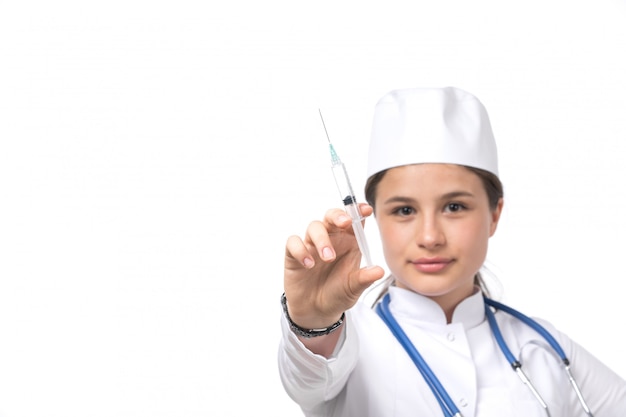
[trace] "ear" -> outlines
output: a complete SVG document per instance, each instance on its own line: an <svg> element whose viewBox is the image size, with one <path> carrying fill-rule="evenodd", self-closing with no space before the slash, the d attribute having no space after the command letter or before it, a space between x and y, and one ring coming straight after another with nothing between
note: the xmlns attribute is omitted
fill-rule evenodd
<svg viewBox="0 0 626 417"><path fill-rule="evenodd" d="M494 235L497 228L497 226L501 216L504 202L502 197L498 201L496 208L491 212L491 220L489 237L493 236Z"/></svg>

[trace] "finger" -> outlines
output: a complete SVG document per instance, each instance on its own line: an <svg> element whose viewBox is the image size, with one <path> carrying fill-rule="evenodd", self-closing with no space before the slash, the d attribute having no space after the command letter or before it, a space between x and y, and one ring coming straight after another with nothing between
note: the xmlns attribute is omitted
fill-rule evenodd
<svg viewBox="0 0 626 417"><path fill-rule="evenodd" d="M324 223L329 229L336 228L346 230L351 224L351 219L349 215L342 209L335 208L327 211L324 217Z"/></svg>
<svg viewBox="0 0 626 417"><path fill-rule="evenodd" d="M359 210L363 218L364 217L369 217L372 213L373 215L373 207L370 205L366 203L359 203Z"/></svg>
<svg viewBox="0 0 626 417"><path fill-rule="evenodd" d="M294 260L302 266L307 269L312 268L315 264L314 258L307 248L303 241L297 236L290 236L287 241L286 246L286 264L289 258Z"/></svg>
<svg viewBox="0 0 626 417"><path fill-rule="evenodd" d="M332 244L327 226L322 221L312 221L306 231L305 242L313 246L321 259L325 261L331 261L335 259L336 255L334 248Z"/></svg>
<svg viewBox="0 0 626 417"><path fill-rule="evenodd" d="M332 209L327 212L325 217L325 221L330 225L336 226L342 229L347 229L352 222L352 219L348 213L351 212L350 210ZM355 214L361 218L361 223L364 224L366 218L373 214L373 207L366 203L359 203L358 208Z"/></svg>
<svg viewBox="0 0 626 417"><path fill-rule="evenodd" d="M359 211L361 219L361 223L364 227L366 222L366 218L367 218L373 214L373 207L366 203L360 203L359 206Z"/></svg>

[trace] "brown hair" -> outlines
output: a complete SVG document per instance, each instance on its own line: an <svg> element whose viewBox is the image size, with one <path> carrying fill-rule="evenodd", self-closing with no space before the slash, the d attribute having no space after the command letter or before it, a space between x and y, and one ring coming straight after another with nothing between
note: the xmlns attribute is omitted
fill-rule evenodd
<svg viewBox="0 0 626 417"><path fill-rule="evenodd" d="M488 171L482 169L466 166L462 166L478 176L481 180L488 197L489 207L492 211L496 209L500 200L504 194L502 183L496 175ZM367 203L375 209L375 204L377 189L380 182L388 170L384 170L375 174L368 178L365 187L365 196ZM394 281L391 275L385 279L379 294L374 303L375 305L388 290L389 286L393 285ZM477 272L474 278L475 285L479 286L481 290L485 295L489 296L489 291L480 273L481 272Z"/></svg>

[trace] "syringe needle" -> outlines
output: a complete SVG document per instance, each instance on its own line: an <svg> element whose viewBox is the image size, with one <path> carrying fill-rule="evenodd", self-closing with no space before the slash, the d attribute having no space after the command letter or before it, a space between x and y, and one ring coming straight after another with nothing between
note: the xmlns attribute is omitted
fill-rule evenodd
<svg viewBox="0 0 626 417"><path fill-rule="evenodd" d="M330 153L331 155L331 161L333 168L338 167L341 163L341 162L330 140L324 121L321 111L322 110L318 108L318 109L323 126L328 140Z"/></svg>
<svg viewBox="0 0 626 417"><path fill-rule="evenodd" d="M324 120L322 116L321 109L318 108L318 112L319 112L326 135L329 143L330 143L330 141L328 133L325 125Z"/></svg>

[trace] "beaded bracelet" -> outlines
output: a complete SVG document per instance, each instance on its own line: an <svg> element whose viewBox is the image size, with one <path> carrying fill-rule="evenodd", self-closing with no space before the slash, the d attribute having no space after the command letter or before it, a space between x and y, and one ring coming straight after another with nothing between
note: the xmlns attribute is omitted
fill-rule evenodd
<svg viewBox="0 0 626 417"><path fill-rule="evenodd" d="M302 328L292 321L289 315L287 307L287 300L284 292L281 297L281 302L285 316L289 324L292 331L298 335L304 338L309 338L321 336L330 334L336 330L342 325L345 320L345 312L343 313L338 321L330 326L325 328L309 329Z"/></svg>

